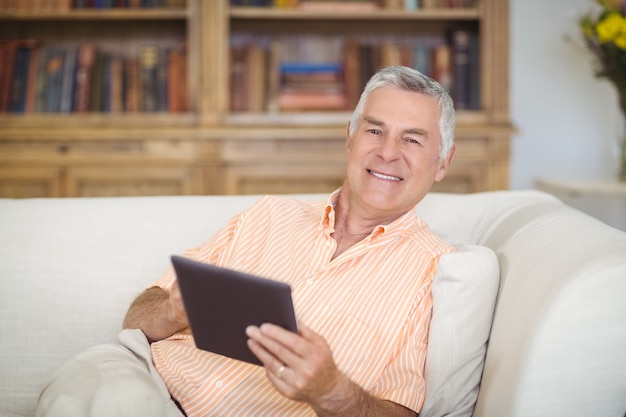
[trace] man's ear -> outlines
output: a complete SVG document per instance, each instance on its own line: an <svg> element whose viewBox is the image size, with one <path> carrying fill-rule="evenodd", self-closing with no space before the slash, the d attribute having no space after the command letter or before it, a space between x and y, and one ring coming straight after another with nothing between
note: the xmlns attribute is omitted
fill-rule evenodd
<svg viewBox="0 0 626 417"><path fill-rule="evenodd" d="M345 133L346 139L346 152L350 152L352 140L352 138L350 134L350 122L348 122L346 128L346 135Z"/></svg>
<svg viewBox="0 0 626 417"><path fill-rule="evenodd" d="M445 159L440 161L440 165L435 177L435 182L441 181L446 175L450 166L453 162L456 150L456 145L453 145Z"/></svg>

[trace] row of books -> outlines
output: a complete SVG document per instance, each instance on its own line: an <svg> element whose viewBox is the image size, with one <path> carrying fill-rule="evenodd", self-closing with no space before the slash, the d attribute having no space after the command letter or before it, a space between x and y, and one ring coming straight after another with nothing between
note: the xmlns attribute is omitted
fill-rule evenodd
<svg viewBox="0 0 626 417"><path fill-rule="evenodd" d="M230 0L230 6L251 7L297 8L308 10L361 10L390 9L401 9L410 10L440 8L471 8L476 6L478 0Z"/></svg>
<svg viewBox="0 0 626 417"><path fill-rule="evenodd" d="M171 7L178 7L180 8L185 7L185 0L71 0L73 8L78 9L101 8L99 9L116 8L148 8Z"/></svg>
<svg viewBox="0 0 626 417"><path fill-rule="evenodd" d="M41 112L75 113L92 112L182 112L187 110L187 62L185 46L169 48L152 45L142 46L136 56L127 57L105 53L92 44L83 44L72 47L39 44L35 39L0 41L0 61L8 64L0 66L0 112L24 113Z"/></svg>
<svg viewBox="0 0 626 417"><path fill-rule="evenodd" d="M66 11L72 9L99 9L122 8L154 8L161 7L184 8L187 0L0 0L0 12L19 11Z"/></svg>
<svg viewBox="0 0 626 417"><path fill-rule="evenodd" d="M384 0L386 8L395 9L415 10L420 9L456 9L473 8L477 6L477 0Z"/></svg>
<svg viewBox="0 0 626 417"><path fill-rule="evenodd" d="M367 81L378 69L391 65L403 65L415 68L440 82L450 93L457 109L479 110L480 106L480 82L478 38L476 33L464 30L455 30L450 33L449 42L441 42L434 38L416 39L411 42L400 43L384 40L378 43L364 42L357 39L345 39L339 54L333 53L334 57L326 57L322 54L307 54L318 57L317 61L305 58L306 53L298 57L288 53L287 49L293 49L293 41L272 40L268 42L249 42L230 45L230 110L234 112L344 111L353 110ZM302 51L311 50L305 44L298 48ZM335 39L328 41L335 43Z"/></svg>

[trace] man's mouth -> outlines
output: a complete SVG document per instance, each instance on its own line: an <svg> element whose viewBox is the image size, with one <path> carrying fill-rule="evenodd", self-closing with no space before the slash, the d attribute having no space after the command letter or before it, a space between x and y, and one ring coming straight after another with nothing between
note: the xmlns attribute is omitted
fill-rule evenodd
<svg viewBox="0 0 626 417"><path fill-rule="evenodd" d="M371 174L377 178L385 180L394 181L402 181L403 179L399 177L393 176L388 175L373 171L368 169L367 171Z"/></svg>

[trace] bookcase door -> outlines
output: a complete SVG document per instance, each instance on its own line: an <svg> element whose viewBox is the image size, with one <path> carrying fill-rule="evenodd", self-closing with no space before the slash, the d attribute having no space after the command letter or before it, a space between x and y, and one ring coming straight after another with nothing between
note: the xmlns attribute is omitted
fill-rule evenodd
<svg viewBox="0 0 626 417"><path fill-rule="evenodd" d="M343 165L316 163L304 163L276 164L272 163L236 164L225 167L224 171L225 179L223 192L230 195L243 194L283 194L330 193L342 184L345 171Z"/></svg>
<svg viewBox="0 0 626 417"><path fill-rule="evenodd" d="M342 184L345 173L345 140L341 135L341 130L327 132L327 137L316 137L314 132L302 133L303 137L298 137L298 133L291 133L291 136L261 139L257 138L240 138L223 141L220 146L220 157L224 179L221 191L227 194L308 193L330 192Z"/></svg>
<svg viewBox="0 0 626 417"><path fill-rule="evenodd" d="M52 197L62 197L62 171L57 167L46 167L27 165L14 166L6 165L0 168L0 198L29 198Z"/></svg>
<svg viewBox="0 0 626 417"><path fill-rule="evenodd" d="M71 197L119 196L147 196L170 195L191 195L198 189L199 173L190 167L118 166L80 167L72 167L67 169L66 184L66 196Z"/></svg>

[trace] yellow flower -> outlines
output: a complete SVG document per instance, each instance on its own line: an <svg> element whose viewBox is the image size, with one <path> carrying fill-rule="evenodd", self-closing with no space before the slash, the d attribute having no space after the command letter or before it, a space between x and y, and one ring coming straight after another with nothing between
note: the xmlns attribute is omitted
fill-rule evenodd
<svg viewBox="0 0 626 417"><path fill-rule="evenodd" d="M626 50L626 33L622 32L623 33L619 36L615 38L614 43L617 47L623 50Z"/></svg>
<svg viewBox="0 0 626 417"><path fill-rule="evenodd" d="M594 57L595 71L596 76L609 79L617 88L622 99L620 105L626 115L626 0L594 0L601 6L601 10L596 9L582 15L578 22L584 42Z"/></svg>
<svg viewBox="0 0 626 417"><path fill-rule="evenodd" d="M619 13L611 12L596 25L596 32L601 43L608 43L626 35L626 21Z"/></svg>

